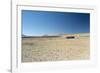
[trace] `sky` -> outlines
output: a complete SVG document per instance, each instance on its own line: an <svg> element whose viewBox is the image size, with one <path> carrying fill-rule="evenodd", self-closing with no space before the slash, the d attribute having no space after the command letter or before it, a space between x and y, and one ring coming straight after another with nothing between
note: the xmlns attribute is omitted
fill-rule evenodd
<svg viewBox="0 0 100 73"><path fill-rule="evenodd" d="M48 35L51 34L69 34L84 33L89 33L90 31L90 14L88 13L78 13L72 12L74 13L70 12L56 12L46 11L42 11L26 10L22 10L22 33L23 35L34 36Z"/></svg>

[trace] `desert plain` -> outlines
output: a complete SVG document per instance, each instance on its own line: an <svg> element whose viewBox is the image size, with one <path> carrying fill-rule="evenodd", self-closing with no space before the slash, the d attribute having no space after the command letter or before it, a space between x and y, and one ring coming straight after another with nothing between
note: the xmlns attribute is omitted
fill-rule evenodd
<svg viewBox="0 0 100 73"><path fill-rule="evenodd" d="M22 42L21 57L21 61L24 62L37 62L52 61L68 61L72 60L70 61L75 60L85 60L89 59L90 55L90 37L89 33L84 33L80 34L77 34L80 36L76 37L76 36L73 38L68 38L61 36L56 36L52 37L54 36L38 37L22 37Z"/></svg>

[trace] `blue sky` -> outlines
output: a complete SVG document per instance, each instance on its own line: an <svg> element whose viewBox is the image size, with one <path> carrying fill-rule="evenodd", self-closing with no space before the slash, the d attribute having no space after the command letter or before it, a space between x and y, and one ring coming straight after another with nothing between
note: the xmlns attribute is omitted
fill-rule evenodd
<svg viewBox="0 0 100 73"><path fill-rule="evenodd" d="M45 35L52 34L68 34L83 33L89 33L90 31L90 14L88 13L79 13L63 12L56 12L44 11L40 11L26 10L22 10L22 34L30 36L34 35L33 36Z"/></svg>

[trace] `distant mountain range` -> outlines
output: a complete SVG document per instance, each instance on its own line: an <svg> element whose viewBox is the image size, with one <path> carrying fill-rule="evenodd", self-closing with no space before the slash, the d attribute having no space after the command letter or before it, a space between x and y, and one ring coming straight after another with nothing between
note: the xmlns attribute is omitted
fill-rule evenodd
<svg viewBox="0 0 100 73"><path fill-rule="evenodd" d="M28 38L35 37L33 38L38 37L60 37L64 35L75 35L73 34L56 34L44 35L38 36L34 36L24 35L23 33L22 37L24 38ZM91 34L87 33L79 33L80 36L89 36Z"/></svg>
<svg viewBox="0 0 100 73"><path fill-rule="evenodd" d="M24 37L28 37L30 36L24 35L21 36Z"/></svg>

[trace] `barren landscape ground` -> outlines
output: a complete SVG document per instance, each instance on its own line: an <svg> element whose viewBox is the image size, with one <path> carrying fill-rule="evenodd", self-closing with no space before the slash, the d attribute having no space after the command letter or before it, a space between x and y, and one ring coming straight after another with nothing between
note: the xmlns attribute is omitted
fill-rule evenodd
<svg viewBox="0 0 100 73"><path fill-rule="evenodd" d="M50 38L49 36L49 38L45 37L44 39L43 37L39 38L41 37L37 38L39 37L35 38L37 37L34 38L30 37L32 38L27 38L23 37L22 40L22 51L21 49L22 57L21 55L22 59L22 62L33 62L48 61L61 61L65 60L63 61L72 60L84 60L89 59L90 53L90 37L88 36L80 36L79 38L69 39L68 39L61 37L54 37Z"/></svg>

